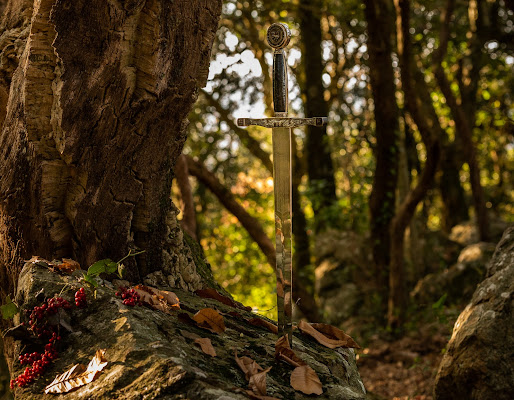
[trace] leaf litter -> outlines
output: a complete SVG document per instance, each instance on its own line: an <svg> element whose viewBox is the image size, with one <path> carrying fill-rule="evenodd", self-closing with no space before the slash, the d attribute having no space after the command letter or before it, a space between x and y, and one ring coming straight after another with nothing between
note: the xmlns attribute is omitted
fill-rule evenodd
<svg viewBox="0 0 514 400"><path fill-rule="evenodd" d="M101 371L102 371L107 364L107 360L104 358L105 350L102 349L97 351L95 355L87 366L80 364L76 364L67 371L60 375L57 375L55 379L45 388L45 393L66 393L89 383L96 379Z"/></svg>

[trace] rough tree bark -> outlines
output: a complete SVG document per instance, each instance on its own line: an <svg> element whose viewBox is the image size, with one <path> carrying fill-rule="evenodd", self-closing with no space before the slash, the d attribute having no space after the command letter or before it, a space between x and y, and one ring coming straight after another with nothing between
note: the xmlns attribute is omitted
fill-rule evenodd
<svg viewBox="0 0 514 400"><path fill-rule="evenodd" d="M384 301L387 297L390 255L390 228L392 219L395 213L395 203L398 167L398 145L399 133L398 110L395 95L394 74L391 55L394 26L394 11L392 1L385 3L365 0L365 15L368 28L368 47L370 66L370 78L374 103L376 145L375 150L376 163L373 182L373 188L370 196L371 240L378 289Z"/></svg>
<svg viewBox="0 0 514 400"><path fill-rule="evenodd" d="M46 258L71 257L86 266L101 258L119 259L136 247L147 251L128 263L128 277L137 279L159 269L176 279L176 285L190 290L201 286L202 282L176 220L176 208L169 199L174 165L183 148L188 113L207 77L210 52L221 9L221 1L198 0L188 1L141 0L120 2L113 0L44 0L33 2L26 0L9 0L1 26L1 96L7 96L5 114L0 135L0 247L1 251L0 268L1 292L11 292L21 265L15 261L37 254Z"/></svg>

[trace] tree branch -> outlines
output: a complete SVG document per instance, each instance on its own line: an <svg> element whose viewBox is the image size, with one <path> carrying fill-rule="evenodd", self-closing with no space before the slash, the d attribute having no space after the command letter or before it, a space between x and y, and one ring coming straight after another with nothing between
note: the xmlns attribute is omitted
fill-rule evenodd
<svg viewBox="0 0 514 400"><path fill-rule="evenodd" d="M266 257L269 264L275 269L276 265L276 255L275 248L271 240L267 237L258 220L250 215L235 199L229 190L225 188L215 175L208 171L206 167L189 156L184 155L190 173L206 186L215 195L225 208L235 216L257 244ZM300 299L296 303L303 315L311 321L319 321L319 316L318 309L314 299L298 279L293 279L293 289L294 299Z"/></svg>
<svg viewBox="0 0 514 400"><path fill-rule="evenodd" d="M210 93L203 91L203 95L209 106L213 107L220 116L222 120L226 122L232 131L238 136L242 143L255 157L259 159L271 175L273 174L273 167L269 153L262 149L259 142L249 134L247 129L243 129L237 126L234 121L229 115L228 110L224 109L221 105Z"/></svg>

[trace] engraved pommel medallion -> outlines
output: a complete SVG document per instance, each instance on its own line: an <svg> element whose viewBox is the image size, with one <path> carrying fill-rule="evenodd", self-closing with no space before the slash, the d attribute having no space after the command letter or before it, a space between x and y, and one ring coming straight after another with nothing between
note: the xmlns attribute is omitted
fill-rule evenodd
<svg viewBox="0 0 514 400"><path fill-rule="evenodd" d="M274 23L268 28L267 35L267 41L270 46L276 50L284 48L288 45L291 37L291 32L287 25L283 23Z"/></svg>

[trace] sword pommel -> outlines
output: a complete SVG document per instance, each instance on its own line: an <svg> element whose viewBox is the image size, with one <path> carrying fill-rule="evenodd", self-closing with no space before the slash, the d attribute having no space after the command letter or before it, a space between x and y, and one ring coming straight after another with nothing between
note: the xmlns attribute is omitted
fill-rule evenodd
<svg viewBox="0 0 514 400"><path fill-rule="evenodd" d="M274 23L268 28L267 35L267 40L269 45L276 50L284 48L288 45L291 37L291 32L287 25L283 23Z"/></svg>

